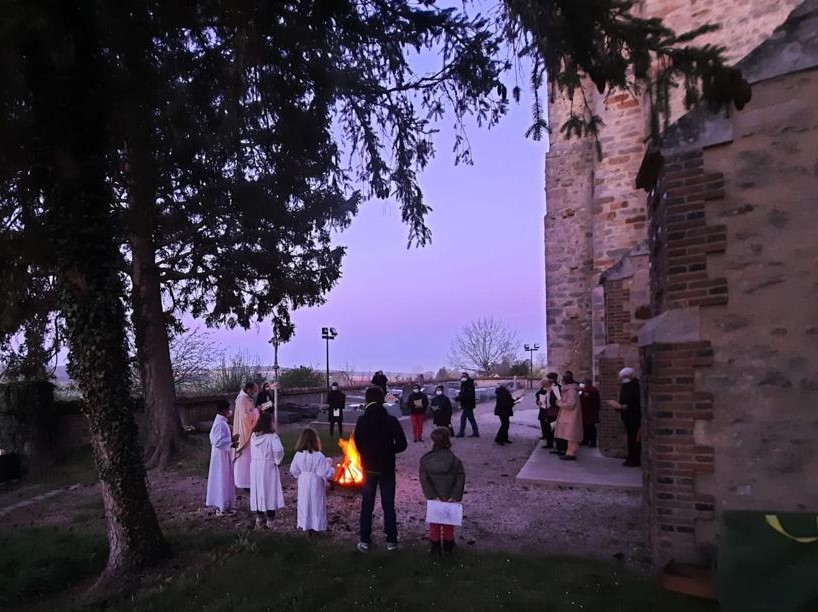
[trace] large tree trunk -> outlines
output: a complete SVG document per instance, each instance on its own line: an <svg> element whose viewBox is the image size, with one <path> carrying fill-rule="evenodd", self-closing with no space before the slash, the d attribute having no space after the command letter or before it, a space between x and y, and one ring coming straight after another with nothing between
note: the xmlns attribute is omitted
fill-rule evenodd
<svg viewBox="0 0 818 612"><path fill-rule="evenodd" d="M137 351L144 393L145 405L153 435L152 446L148 454L147 467L165 469L169 464L183 437L183 432L175 403L176 399L167 328L162 304L159 278L155 260L155 249L151 240L143 233L131 233L130 239L132 250L133 316Z"/></svg>
<svg viewBox="0 0 818 612"><path fill-rule="evenodd" d="M109 560L99 584L110 585L133 570L155 562L167 548L149 497L142 454L133 417L128 372L125 327L124 288L120 275L121 257L112 227L113 196L106 180L107 118L105 113L107 97L96 13L81 4L62 4L47 17L54 21L31 46L28 76L33 96L32 102L38 139L37 172L42 181L48 213L47 226L57 264L59 305L65 320L66 340L70 353L70 372L84 395L84 410L89 423L93 453L101 484L109 544Z"/></svg>

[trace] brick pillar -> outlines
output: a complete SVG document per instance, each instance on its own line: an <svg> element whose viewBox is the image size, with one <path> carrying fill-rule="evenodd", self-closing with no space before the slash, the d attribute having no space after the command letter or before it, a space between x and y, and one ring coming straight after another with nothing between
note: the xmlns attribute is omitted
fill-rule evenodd
<svg viewBox="0 0 818 612"><path fill-rule="evenodd" d="M713 417L712 395L695 391L696 368L712 366L712 352L709 341L694 342L655 343L642 348L642 367L646 375L642 380L644 401L642 427L644 490L648 536L654 562L660 566L671 560L692 563L707 563L712 556L710 537L714 519L714 497L701 491L707 488L707 480L714 471L714 448L696 445L695 434L698 421L711 421Z"/></svg>
<svg viewBox="0 0 818 612"><path fill-rule="evenodd" d="M599 360L599 388L602 405L598 435L598 448L602 454L609 457L624 458L626 454L626 433L619 412L609 407L606 402L611 399L618 400L620 387L618 376L619 371L626 365L624 359L618 356L610 357L602 355Z"/></svg>

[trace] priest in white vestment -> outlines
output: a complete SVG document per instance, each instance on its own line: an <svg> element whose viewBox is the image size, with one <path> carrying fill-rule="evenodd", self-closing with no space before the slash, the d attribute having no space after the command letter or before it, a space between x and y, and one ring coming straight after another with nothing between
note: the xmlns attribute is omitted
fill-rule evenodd
<svg viewBox="0 0 818 612"><path fill-rule="evenodd" d="M217 516L236 507L236 493L231 453L233 442L228 421L230 410L229 402L222 400L218 403L217 412L209 436L212 445L207 485L206 499L205 506L215 506Z"/></svg>
<svg viewBox="0 0 818 612"><path fill-rule="evenodd" d="M234 461L234 475L236 488L250 489L250 444L252 431L259 417L259 412L256 408L253 396L256 391L256 384L249 381L239 393L235 402L233 429L233 434L238 436L238 442L235 450Z"/></svg>

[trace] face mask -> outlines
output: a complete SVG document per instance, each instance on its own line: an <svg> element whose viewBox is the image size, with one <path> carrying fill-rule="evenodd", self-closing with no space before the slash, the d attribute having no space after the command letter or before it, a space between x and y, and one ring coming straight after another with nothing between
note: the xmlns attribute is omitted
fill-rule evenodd
<svg viewBox="0 0 818 612"><path fill-rule="evenodd" d="M414 388L414 393L419 393L420 391L420 389L418 388Z"/></svg>
<svg viewBox="0 0 818 612"><path fill-rule="evenodd" d="M442 395L443 393L443 391L441 390L437 390L436 393L436 395Z"/></svg>
<svg viewBox="0 0 818 612"><path fill-rule="evenodd" d="M622 383L624 384L630 382L632 379L629 377L623 377L621 380Z"/></svg>
<svg viewBox="0 0 818 612"><path fill-rule="evenodd" d="M460 379L462 383L463 382L466 382L467 378L464 377Z"/></svg>
<svg viewBox="0 0 818 612"><path fill-rule="evenodd" d="M337 391L338 389L338 387L334 385L331 387L332 391Z"/></svg>
<svg viewBox="0 0 818 612"><path fill-rule="evenodd" d="M584 384L586 383L580 383L579 386L580 389L584 389L586 385Z"/></svg>

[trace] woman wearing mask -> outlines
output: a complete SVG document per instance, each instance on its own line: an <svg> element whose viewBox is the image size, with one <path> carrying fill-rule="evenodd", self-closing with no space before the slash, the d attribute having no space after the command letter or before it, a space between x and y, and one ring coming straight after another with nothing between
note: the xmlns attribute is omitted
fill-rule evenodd
<svg viewBox="0 0 818 612"><path fill-rule="evenodd" d="M563 383L560 393L561 397L558 401L559 411L556 422L555 433L556 437L567 441L567 448L565 454L560 456L560 460L572 461L577 459L576 455L580 442L583 438L583 428L582 413L578 386L574 380L572 372L566 371L563 375Z"/></svg>
<svg viewBox="0 0 818 612"><path fill-rule="evenodd" d="M409 396L407 402L409 409L413 432L413 436L414 442L422 442L423 438L423 427L429 405L429 400L427 395L423 393L420 386L416 384L413 388L412 392Z"/></svg>
<svg viewBox="0 0 818 612"><path fill-rule="evenodd" d="M454 436L453 428L451 422L453 410L451 401L445 393L443 385L438 385L435 390L435 396L431 402L433 413L433 424L437 427L443 427L449 430L450 435Z"/></svg>

